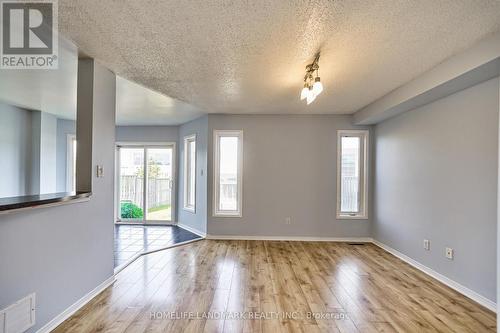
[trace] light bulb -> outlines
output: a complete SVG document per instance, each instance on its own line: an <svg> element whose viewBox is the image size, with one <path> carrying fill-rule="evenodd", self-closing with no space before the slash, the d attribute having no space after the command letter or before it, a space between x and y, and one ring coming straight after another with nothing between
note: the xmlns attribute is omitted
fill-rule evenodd
<svg viewBox="0 0 500 333"><path fill-rule="evenodd" d="M306 102L307 100L307 105L308 105L314 101L316 97L316 95L311 87L310 89L309 87L307 97Z"/></svg>
<svg viewBox="0 0 500 333"><path fill-rule="evenodd" d="M320 94L323 90L323 86L321 82L320 83L320 78L319 76L315 78L315 81L313 85L313 89L312 89L316 96Z"/></svg>
<svg viewBox="0 0 500 333"><path fill-rule="evenodd" d="M304 84L304 87L301 92L300 96L300 100L303 100L307 98L309 91L309 87L308 89L307 84Z"/></svg>

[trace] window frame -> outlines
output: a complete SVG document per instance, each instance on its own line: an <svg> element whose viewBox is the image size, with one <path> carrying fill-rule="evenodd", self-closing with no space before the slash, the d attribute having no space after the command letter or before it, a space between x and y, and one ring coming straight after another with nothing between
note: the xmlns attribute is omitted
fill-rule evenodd
<svg viewBox="0 0 500 333"><path fill-rule="evenodd" d="M214 130L213 135L213 164L214 168L213 179L213 217L242 217L243 189L243 130ZM237 189L237 209L233 211L219 210L219 201L220 163L220 137L238 137L238 160L237 173L238 171L237 180L238 184Z"/></svg>
<svg viewBox="0 0 500 333"><path fill-rule="evenodd" d="M336 218L340 220L347 219L368 219L369 211L368 207L369 191L368 192L369 184L369 130L361 130L356 129L352 130L337 130L337 181ZM361 148L359 153L360 163L360 169L359 212L355 213L345 213L341 212L341 169L342 137L360 137L360 146Z"/></svg>
<svg viewBox="0 0 500 333"><path fill-rule="evenodd" d="M115 143L115 154L116 158L115 169L115 211L116 209L115 224L130 224L130 222L136 222L137 225L169 225L177 223L177 212L178 208L177 203L178 198L177 175L178 169L177 160L177 150L178 142L174 141L160 142L128 141L119 141ZM120 151L123 148L144 148L143 164L144 166L143 188L147 188L148 171L147 164L147 149L164 148L168 148L172 150L172 179L168 188L171 190L171 216L170 220L151 220L147 219L147 195L146 191L143 191L143 204L141 207L145 213L142 219L121 219L120 212L120 189L121 185L120 178L120 168L122 161Z"/></svg>
<svg viewBox="0 0 500 333"><path fill-rule="evenodd" d="M184 137L184 152L183 183L183 187L184 191L183 196L183 209L192 213L196 213L196 208L197 176L197 134L192 134ZM188 185L189 179L189 175L188 170L191 164L190 157L191 152L189 146L192 141L195 145L194 154L194 170L191 171L194 173L194 201L193 205L189 205L189 195L191 194L189 191L190 187Z"/></svg>
<svg viewBox="0 0 500 333"><path fill-rule="evenodd" d="M76 134L66 134L67 139L66 160L66 192L76 192L76 164L74 159L76 159L76 153L75 149L74 142L76 143Z"/></svg>

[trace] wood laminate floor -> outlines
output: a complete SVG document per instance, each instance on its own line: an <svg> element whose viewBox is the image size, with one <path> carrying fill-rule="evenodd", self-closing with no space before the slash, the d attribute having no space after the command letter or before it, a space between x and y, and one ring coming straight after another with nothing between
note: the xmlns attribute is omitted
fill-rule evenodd
<svg viewBox="0 0 500 333"><path fill-rule="evenodd" d="M115 284L104 291L57 328L56 332L310 332L496 332L496 319L493 313L372 244L350 245L346 243L255 241L225 241L203 240L191 244L143 256L118 274Z"/></svg>

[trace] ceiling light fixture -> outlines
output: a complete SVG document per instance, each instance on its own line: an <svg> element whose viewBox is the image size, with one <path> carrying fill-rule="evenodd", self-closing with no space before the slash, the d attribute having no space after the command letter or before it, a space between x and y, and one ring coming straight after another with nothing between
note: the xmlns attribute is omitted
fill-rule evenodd
<svg viewBox="0 0 500 333"><path fill-rule="evenodd" d="M302 100L306 99L309 93L309 88L307 84L305 83L304 82L304 86L301 92L300 99L301 100Z"/></svg>
<svg viewBox="0 0 500 333"><path fill-rule="evenodd" d="M313 102L318 95L323 91L323 86L320 80L319 73L319 63L318 65L320 54L318 53L315 57L314 62L306 66L306 73L304 77L304 85L300 95L300 99L302 100L306 99L307 106L308 105Z"/></svg>

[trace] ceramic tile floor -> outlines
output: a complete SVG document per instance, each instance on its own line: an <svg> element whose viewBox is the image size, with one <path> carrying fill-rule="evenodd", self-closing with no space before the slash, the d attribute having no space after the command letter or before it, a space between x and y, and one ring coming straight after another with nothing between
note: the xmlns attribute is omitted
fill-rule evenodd
<svg viewBox="0 0 500 333"><path fill-rule="evenodd" d="M182 242L189 240L200 238L199 236L177 226L154 226L132 225L115 225L114 261L114 268L118 267L127 263L135 256L140 253L159 249Z"/></svg>

